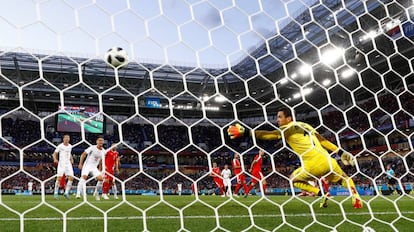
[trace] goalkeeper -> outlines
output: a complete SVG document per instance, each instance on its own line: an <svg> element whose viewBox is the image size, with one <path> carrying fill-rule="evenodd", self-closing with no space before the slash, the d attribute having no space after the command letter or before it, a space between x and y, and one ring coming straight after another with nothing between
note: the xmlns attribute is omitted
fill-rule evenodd
<svg viewBox="0 0 414 232"><path fill-rule="evenodd" d="M351 190L353 208L362 208L362 202L352 179L345 174L338 164L335 159L331 158L327 150L337 153L341 156L341 159L344 165L354 165L354 163L352 155L341 150L336 146L321 136L313 127L306 123L293 121L291 110L287 108L283 108L278 111L277 118L277 122L280 128L283 132L283 136L289 145L301 158L302 162L302 166L295 170L290 177L294 186L302 190L322 196L322 193L320 189L307 182L326 175L326 179L330 182L334 183L339 182L345 187ZM255 130L254 135L257 139L264 140L277 140L282 138L281 131L277 130L270 131L260 130ZM239 124L229 126L227 133L233 139L247 135L252 135ZM320 207L327 207L327 200L330 193L324 193Z"/></svg>

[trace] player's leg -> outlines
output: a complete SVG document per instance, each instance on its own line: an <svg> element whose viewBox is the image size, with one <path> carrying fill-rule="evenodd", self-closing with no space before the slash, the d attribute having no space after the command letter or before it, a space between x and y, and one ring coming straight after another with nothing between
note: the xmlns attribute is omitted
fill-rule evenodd
<svg viewBox="0 0 414 232"><path fill-rule="evenodd" d="M95 186L93 195L96 196L97 195L100 188L104 189L102 188L103 184L103 181L101 181L97 180L97 182Z"/></svg>
<svg viewBox="0 0 414 232"><path fill-rule="evenodd" d="M321 196L322 194L319 188L314 186L307 181L314 180L315 177L311 175L312 174L307 171L305 171L305 169L301 167L299 167L292 173L290 177L293 183L293 186L302 190L310 193L314 193L316 195Z"/></svg>
<svg viewBox="0 0 414 232"><path fill-rule="evenodd" d="M109 189L112 184L112 181L108 179L104 178L102 189L102 198L106 200L110 199L109 198L108 195Z"/></svg>
<svg viewBox="0 0 414 232"><path fill-rule="evenodd" d="M217 179L219 180L215 180L216 185L219 187L219 191L220 195L224 197L224 192L225 194L224 189L224 184L222 179Z"/></svg>
<svg viewBox="0 0 414 232"><path fill-rule="evenodd" d="M77 190L76 198L80 198L81 195L86 196L86 181L88 176L91 171L91 167L87 166L85 166L82 168L81 177L78 183Z"/></svg>
<svg viewBox="0 0 414 232"><path fill-rule="evenodd" d="M117 190L117 186L115 181L113 179L112 183L112 187L114 198L114 199L118 199Z"/></svg>
<svg viewBox="0 0 414 232"><path fill-rule="evenodd" d="M355 184L351 178L346 175L340 167L335 159L331 158L332 168L333 173L328 176L327 178L329 182L333 182L334 183L339 182L346 188L350 190L352 197L352 203L354 208L362 208L363 204L360 196L358 192L357 191Z"/></svg>
<svg viewBox="0 0 414 232"><path fill-rule="evenodd" d="M252 178L250 184L248 185L246 190L245 193L244 197L246 198L250 192L256 184L257 183L260 181L260 175L257 173L252 173Z"/></svg>
<svg viewBox="0 0 414 232"><path fill-rule="evenodd" d="M110 186L112 185L113 177L109 174L111 173L106 172L104 178L104 180L102 190L102 197L105 199L109 199L108 195Z"/></svg>
<svg viewBox="0 0 414 232"><path fill-rule="evenodd" d="M235 187L234 194L234 196L238 196L239 190L241 186L242 182L241 184L241 174L237 174L236 178L237 182L237 183Z"/></svg>
<svg viewBox="0 0 414 232"><path fill-rule="evenodd" d="M321 183L323 187L324 193L329 193L329 182L326 178L322 177L323 178L320 178Z"/></svg>
<svg viewBox="0 0 414 232"><path fill-rule="evenodd" d="M81 173L81 177L78 183L77 190L76 198L78 199L82 196L80 195L86 196L85 192L83 191L86 191L86 184L85 186L86 180L88 175L82 175Z"/></svg>
<svg viewBox="0 0 414 232"><path fill-rule="evenodd" d="M60 182L61 178L61 174L60 176L58 175L55 182L54 191L54 198L57 199L59 198L59 193L58 195Z"/></svg>
<svg viewBox="0 0 414 232"><path fill-rule="evenodd" d="M65 176L69 177L68 178L68 180L66 184L64 193L64 197L68 199L69 198L69 194L72 187L74 173L73 172L73 168L71 165L67 167L65 171Z"/></svg>
<svg viewBox="0 0 414 232"><path fill-rule="evenodd" d="M396 188L396 183L395 179L391 178L392 179L388 179L388 187L390 191L390 194L393 194L395 192Z"/></svg>
<svg viewBox="0 0 414 232"><path fill-rule="evenodd" d="M73 180L73 178L74 180L73 175L68 175L68 181L65 188L64 197L68 199L69 199L70 193L71 187L72 189Z"/></svg>
<svg viewBox="0 0 414 232"><path fill-rule="evenodd" d="M241 180L244 192L246 193L248 188L247 185L246 180L244 174L241 174L240 179Z"/></svg>
<svg viewBox="0 0 414 232"><path fill-rule="evenodd" d="M102 194L103 194L107 195L109 191L110 185L110 180L108 176L106 175L105 175L102 188Z"/></svg>
<svg viewBox="0 0 414 232"><path fill-rule="evenodd" d="M232 186L231 179L227 179L229 180L226 180L227 184L227 189L226 193L230 198L232 195Z"/></svg>
<svg viewBox="0 0 414 232"><path fill-rule="evenodd" d="M59 189L59 187L61 179L64 173L64 171L60 165L58 165L57 170L57 177L55 182L54 191L54 198L57 199L59 198L59 193L58 195Z"/></svg>
<svg viewBox="0 0 414 232"><path fill-rule="evenodd" d="M226 179L224 179L223 182L224 191L224 195L222 196L227 196L228 194L228 183Z"/></svg>
<svg viewBox="0 0 414 232"><path fill-rule="evenodd" d="M97 169L99 168L94 167L92 171L93 176L96 178L97 182L96 188L94 193L95 199L99 201L100 200L99 191L102 189L103 179L102 173Z"/></svg>
<svg viewBox="0 0 414 232"><path fill-rule="evenodd" d="M59 184L59 190L63 191L62 192L62 194L63 194L66 187L66 170L65 172L61 178Z"/></svg>
<svg viewBox="0 0 414 232"><path fill-rule="evenodd" d="M266 180L265 180L263 175L261 171L260 173L259 173L262 186L262 196L264 196L266 191L266 187L267 183Z"/></svg>

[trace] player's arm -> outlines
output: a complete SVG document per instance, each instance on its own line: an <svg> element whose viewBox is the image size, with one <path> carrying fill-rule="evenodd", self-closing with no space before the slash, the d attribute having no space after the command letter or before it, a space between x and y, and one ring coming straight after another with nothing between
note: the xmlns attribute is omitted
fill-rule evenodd
<svg viewBox="0 0 414 232"><path fill-rule="evenodd" d="M240 165L234 160L233 161L233 168L236 169L241 168L241 162Z"/></svg>
<svg viewBox="0 0 414 232"><path fill-rule="evenodd" d="M215 177L220 177L221 174L219 175L213 171L212 171L210 175L210 176Z"/></svg>
<svg viewBox="0 0 414 232"><path fill-rule="evenodd" d="M277 140L282 138L281 136L281 132L278 130L267 131L265 130L255 130L254 133L256 138L262 140Z"/></svg>
<svg viewBox="0 0 414 232"><path fill-rule="evenodd" d="M251 164L249 171L250 172L251 172L255 163L257 162L255 158Z"/></svg>
<svg viewBox="0 0 414 232"><path fill-rule="evenodd" d="M83 168L84 161L87 155L87 154L85 151L81 154L79 163L78 168L81 169Z"/></svg>
<svg viewBox="0 0 414 232"><path fill-rule="evenodd" d="M100 161L98 166L98 170L102 172L102 161Z"/></svg>
<svg viewBox="0 0 414 232"><path fill-rule="evenodd" d="M54 162L54 163L58 163L57 154L56 150L52 155Z"/></svg>
<svg viewBox="0 0 414 232"><path fill-rule="evenodd" d="M231 139L234 139L245 136L250 136L254 135L257 139L264 140L274 140L281 139L281 132L278 130L266 131L268 130L256 130L252 133L244 128L243 126L237 123L237 124L229 126L227 132Z"/></svg>
<svg viewBox="0 0 414 232"><path fill-rule="evenodd" d="M315 133L316 136L322 146L327 150L338 154L341 158L341 160L343 164L348 166L349 165L354 166L355 164L352 154L349 153L340 149L334 144L328 140L326 139L318 133Z"/></svg>
<svg viewBox="0 0 414 232"><path fill-rule="evenodd" d="M320 143L326 150L336 153L338 153L338 149L339 150L337 146L328 140L323 137L323 136L318 133L315 133L316 136Z"/></svg>
<svg viewBox="0 0 414 232"><path fill-rule="evenodd" d="M118 175L120 167L121 166L120 159L121 158L117 157L115 167L115 173L117 173Z"/></svg>

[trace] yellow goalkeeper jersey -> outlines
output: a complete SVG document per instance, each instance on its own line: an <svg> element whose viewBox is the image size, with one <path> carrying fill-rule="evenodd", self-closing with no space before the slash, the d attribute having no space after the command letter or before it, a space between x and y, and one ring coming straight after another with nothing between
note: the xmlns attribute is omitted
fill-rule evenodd
<svg viewBox="0 0 414 232"><path fill-rule="evenodd" d="M328 152L321 144L317 137L318 132L311 126L309 124L301 122L293 122L293 121L279 128L281 129L287 142L292 149L294 151L303 158L304 161L315 158L315 156L329 156ZM281 131L277 130L271 131L259 131L255 131L255 137L259 139L266 140L274 140L282 138Z"/></svg>

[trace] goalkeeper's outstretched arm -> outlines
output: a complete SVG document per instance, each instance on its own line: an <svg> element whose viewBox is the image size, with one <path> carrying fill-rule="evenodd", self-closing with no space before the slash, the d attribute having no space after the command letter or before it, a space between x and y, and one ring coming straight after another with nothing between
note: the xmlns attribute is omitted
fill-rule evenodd
<svg viewBox="0 0 414 232"><path fill-rule="evenodd" d="M331 143L330 141L326 139L322 136L320 134L316 133L316 137L317 137L321 145L327 150L331 152L337 153L341 158L341 160L343 164L348 166L349 165L354 166L355 164L353 157L351 154L338 148L335 144Z"/></svg>
<svg viewBox="0 0 414 232"><path fill-rule="evenodd" d="M227 132L231 139L234 139L239 138L245 136L250 136L254 135L257 139L262 140L277 140L282 138L281 133L279 130L273 130L269 131L265 130L256 130L252 132L246 129L241 125L237 123L237 124L229 126Z"/></svg>

